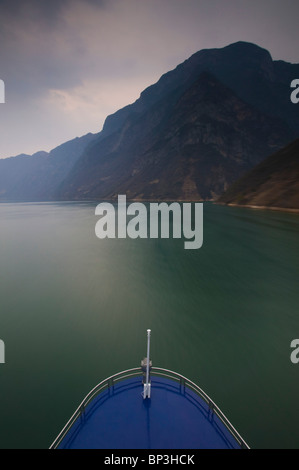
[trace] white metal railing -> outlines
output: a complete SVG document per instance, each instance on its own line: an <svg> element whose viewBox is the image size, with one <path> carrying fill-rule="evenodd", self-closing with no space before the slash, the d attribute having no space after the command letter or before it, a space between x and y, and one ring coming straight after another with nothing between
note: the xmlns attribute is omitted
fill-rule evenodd
<svg viewBox="0 0 299 470"><path fill-rule="evenodd" d="M123 379L131 377L136 375L140 375L141 371L140 367L134 368L123 371L109 377L102 381L93 388L86 396L82 401L73 414L57 437L53 442L50 447L51 450L57 448L63 439L78 417L82 415L86 407L94 397L106 388L110 388L116 382Z"/></svg>
<svg viewBox="0 0 299 470"><path fill-rule="evenodd" d="M166 376L169 378L177 380L185 386L187 386L198 394L208 405L210 410L215 413L241 446L240 448L249 449L248 445L240 435L224 414L211 398L196 384L187 378L173 371L163 368L153 367L152 372L156 375Z"/></svg>
<svg viewBox="0 0 299 470"><path fill-rule="evenodd" d="M108 389L116 383L127 378L142 375L142 368L138 367L122 371L105 379L95 386L86 396L82 401L66 424L51 445L49 449L56 449L62 441L70 429L77 419L79 417L84 413L86 406L90 403L93 398L105 389ZM201 397L208 405L211 412L216 414L221 421L243 449L249 449L248 445L236 430L212 399L196 384L180 374L167 369L156 367L151 367L151 375L155 375L169 378L180 382L180 385L187 386Z"/></svg>

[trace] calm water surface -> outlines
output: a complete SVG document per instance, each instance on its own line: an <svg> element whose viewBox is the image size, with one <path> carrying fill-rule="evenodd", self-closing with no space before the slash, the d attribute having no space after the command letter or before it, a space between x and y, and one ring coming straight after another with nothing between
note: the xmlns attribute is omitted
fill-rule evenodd
<svg viewBox="0 0 299 470"><path fill-rule="evenodd" d="M0 365L0 448L48 448L77 406L92 387L105 378L124 369L138 366L146 351L146 328L152 328L152 342L151 346L153 365L174 370L194 381L210 395L252 448L299 448L299 366L290 362L291 340L299 337L299 252L298 247L299 215L223 207L210 204L204 204L204 244L200 250L183 250L183 240L99 240L95 235L95 203L42 204L0 204L0 337L5 343L6 363Z"/></svg>

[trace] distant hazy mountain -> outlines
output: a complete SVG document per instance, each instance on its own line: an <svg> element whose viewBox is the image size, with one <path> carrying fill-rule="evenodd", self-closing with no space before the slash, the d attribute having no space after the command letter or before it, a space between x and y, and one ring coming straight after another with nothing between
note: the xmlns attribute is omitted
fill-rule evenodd
<svg viewBox="0 0 299 470"><path fill-rule="evenodd" d="M110 199L119 194L126 194L129 199L200 200L215 199L246 171L299 136L299 110L290 100L290 85L292 80L299 77L299 64L291 64L281 61L273 61L268 51L252 44L239 42L223 48L199 51L173 70L163 75L157 83L144 90L136 102L107 117L102 131L94 136L90 135L72 141L46 155L27 157L17 157L0 162L0 197L12 198L53 200Z"/></svg>
<svg viewBox="0 0 299 470"><path fill-rule="evenodd" d="M88 134L80 138L76 138L61 145L49 152L38 152L32 155L21 154L17 156L4 159L0 159L0 201L12 200L29 201L38 201L55 199L55 194L59 185L64 180L75 163L89 143L97 138L97 134Z"/></svg>
<svg viewBox="0 0 299 470"><path fill-rule="evenodd" d="M299 139L293 142L281 150L267 158L238 180L220 197L218 201L227 204L282 208L299 209Z"/></svg>

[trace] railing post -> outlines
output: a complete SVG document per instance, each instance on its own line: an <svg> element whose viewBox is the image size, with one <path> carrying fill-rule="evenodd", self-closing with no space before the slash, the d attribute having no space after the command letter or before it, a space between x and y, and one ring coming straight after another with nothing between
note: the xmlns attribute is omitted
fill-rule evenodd
<svg viewBox="0 0 299 470"><path fill-rule="evenodd" d="M81 421L84 421L85 417L85 408L83 403L80 407L80 417Z"/></svg>
<svg viewBox="0 0 299 470"><path fill-rule="evenodd" d="M113 395L114 389L114 384L113 377L110 377L107 383L108 387L109 396L112 395Z"/></svg>
<svg viewBox="0 0 299 470"><path fill-rule="evenodd" d="M208 417L209 415L212 421L214 416L214 411L215 405L210 399L208 403L209 408Z"/></svg>
<svg viewBox="0 0 299 470"><path fill-rule="evenodd" d="M185 394L185 379L182 377L180 377L180 390L181 388L180 392Z"/></svg>

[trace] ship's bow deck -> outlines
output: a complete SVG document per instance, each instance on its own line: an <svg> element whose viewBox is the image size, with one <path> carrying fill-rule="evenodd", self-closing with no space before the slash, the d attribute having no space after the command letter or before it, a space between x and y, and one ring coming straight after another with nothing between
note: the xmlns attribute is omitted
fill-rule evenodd
<svg viewBox="0 0 299 470"><path fill-rule="evenodd" d="M197 393L186 385L185 381L177 380L163 376L151 376L151 398L143 399L142 393L143 387L140 375L121 380L107 387L94 397L80 412L60 441L55 447L62 449L204 449L237 449L245 446L231 432L215 412L215 408Z"/></svg>

